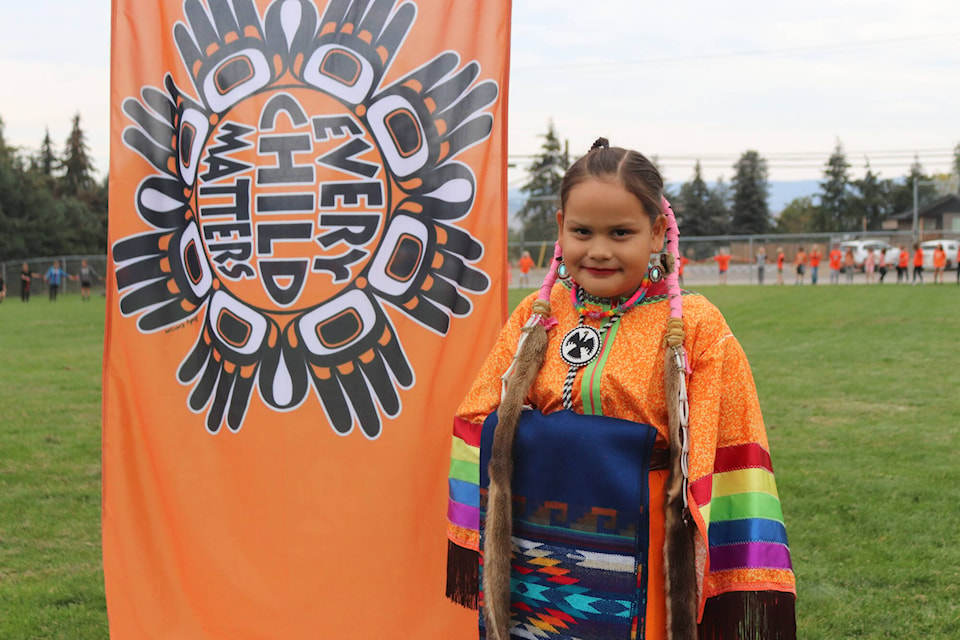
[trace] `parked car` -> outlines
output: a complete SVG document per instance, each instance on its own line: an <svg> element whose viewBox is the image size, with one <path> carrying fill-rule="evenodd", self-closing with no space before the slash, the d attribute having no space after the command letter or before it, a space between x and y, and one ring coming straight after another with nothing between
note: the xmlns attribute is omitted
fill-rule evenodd
<svg viewBox="0 0 960 640"><path fill-rule="evenodd" d="M872 248L874 253L875 264L879 266L880 256L880 252L884 253L886 264L891 268L895 267L899 258L900 251L898 247L894 247L887 242L882 240L857 240L853 241L846 241L839 243L841 253L845 255L848 247L853 249L853 253L855 268L859 271L864 270L864 262L867 256L868 250Z"/></svg>
<svg viewBox="0 0 960 640"><path fill-rule="evenodd" d="M952 269L956 267L957 262L958 248L960 248L960 240L929 240L921 243L921 247L924 255L924 269L929 270L933 270L933 253L937 246L942 245L946 255L946 269Z"/></svg>

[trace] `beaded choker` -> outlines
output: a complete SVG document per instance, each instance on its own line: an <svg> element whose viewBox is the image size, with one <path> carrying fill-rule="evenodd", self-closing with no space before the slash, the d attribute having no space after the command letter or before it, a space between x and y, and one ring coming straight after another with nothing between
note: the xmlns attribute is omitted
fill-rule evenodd
<svg viewBox="0 0 960 640"><path fill-rule="evenodd" d="M645 277L634 294L615 308L603 309L595 306L591 306L580 300L582 289L574 282L571 287L571 303L580 315L594 319L602 319L615 315L620 315L643 300L647 292L650 282L649 278Z"/></svg>

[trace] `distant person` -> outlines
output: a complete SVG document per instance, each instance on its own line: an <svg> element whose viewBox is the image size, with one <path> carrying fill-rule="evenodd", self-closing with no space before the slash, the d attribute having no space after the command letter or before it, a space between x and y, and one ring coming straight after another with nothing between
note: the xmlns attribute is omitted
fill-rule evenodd
<svg viewBox="0 0 960 640"><path fill-rule="evenodd" d="M766 253L764 248L761 246L756 255L756 262L758 285L764 285L764 276L766 260Z"/></svg>
<svg viewBox="0 0 960 640"><path fill-rule="evenodd" d="M777 279L777 285L784 285L783 275L783 271L785 260L785 254L782 247L778 247L777 252L778 252L777 259L777 270L778 274Z"/></svg>
<svg viewBox="0 0 960 640"><path fill-rule="evenodd" d="M718 284L723 285L727 285L727 273L729 266L732 257L727 253L725 249L720 249L719 254L715 255L713 259L717 262L719 271L719 277Z"/></svg>
<svg viewBox="0 0 960 640"><path fill-rule="evenodd" d="M830 284L839 284L839 278L842 265L843 256L838 245L833 245L828 257L830 272Z"/></svg>
<svg viewBox="0 0 960 640"><path fill-rule="evenodd" d="M897 264L897 284L903 282L905 285L908 281L909 253L904 245L899 246L900 251Z"/></svg>
<svg viewBox="0 0 960 640"><path fill-rule="evenodd" d="M876 265L876 260L873 248L867 248L867 254L864 261L864 269L866 284L872 284L874 280L874 276Z"/></svg>
<svg viewBox="0 0 960 640"><path fill-rule="evenodd" d="M916 286L919 277L920 284L923 284L923 270L924 272L923 261L924 256L922 248L920 247L919 243L914 243L913 271L912 284Z"/></svg>
<svg viewBox="0 0 960 640"><path fill-rule="evenodd" d="M684 254L680 258L678 270L678 278L679 284L682 288L684 285L684 272L685 266L691 261Z"/></svg>
<svg viewBox="0 0 960 640"><path fill-rule="evenodd" d="M933 253L934 284L938 283L943 284L943 277L946 264L946 255L942 244L938 244Z"/></svg>
<svg viewBox="0 0 960 640"><path fill-rule="evenodd" d="M518 262L518 268L520 272L519 287L529 288L529 273L534 264L529 251L523 251L522 255Z"/></svg>
<svg viewBox="0 0 960 640"><path fill-rule="evenodd" d="M22 265L22 269L20 275L20 282L21 288L20 290L22 302L29 302L32 280L33 276L39 278L39 274L32 273L29 268L28 263L24 262Z"/></svg>
<svg viewBox="0 0 960 640"><path fill-rule="evenodd" d="M855 260L852 247L847 247L844 257L844 269L846 276L846 284L853 284L856 267Z"/></svg>
<svg viewBox="0 0 960 640"><path fill-rule="evenodd" d="M960 247L958 247L958 251L956 259L955 264L957 271L957 284L960 285Z"/></svg>
<svg viewBox="0 0 960 640"><path fill-rule="evenodd" d="M2 272L0 272L0 303L5 299L6 293L5 279L4 278Z"/></svg>
<svg viewBox="0 0 960 640"><path fill-rule="evenodd" d="M883 284L885 276L888 270L886 259L886 253L882 248L879 252L877 264L877 268L879 275L879 284Z"/></svg>
<svg viewBox="0 0 960 640"><path fill-rule="evenodd" d="M796 273L795 285L802 285L804 280L807 262L807 255L802 246L801 245L795 255L794 262Z"/></svg>
<svg viewBox="0 0 960 640"><path fill-rule="evenodd" d="M81 301L89 301L92 281L95 277L98 281L102 280L92 267L88 266L88 260L83 259L79 271L79 277L81 289Z"/></svg>
<svg viewBox="0 0 960 640"><path fill-rule="evenodd" d="M819 268L822 258L822 254L818 245L813 245L813 246L809 255L809 261L811 277L811 284L816 285L818 281L818 274Z"/></svg>
<svg viewBox="0 0 960 640"><path fill-rule="evenodd" d="M60 268L59 260L55 260L52 265L46 272L43 277L48 286L49 296L49 301L52 302L56 301L59 289L64 280L68 278L76 280L76 276L70 276L67 272Z"/></svg>

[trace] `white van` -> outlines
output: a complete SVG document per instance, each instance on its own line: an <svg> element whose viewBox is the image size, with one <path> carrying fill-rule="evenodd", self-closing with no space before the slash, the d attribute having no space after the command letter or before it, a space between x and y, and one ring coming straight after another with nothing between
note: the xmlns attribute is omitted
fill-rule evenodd
<svg viewBox="0 0 960 640"><path fill-rule="evenodd" d="M949 239L947 240L930 240L922 242L921 246L924 256L924 270L933 270L933 253L938 245L942 245L944 251L946 255L946 270L957 268L958 250L960 250L960 240Z"/></svg>
<svg viewBox="0 0 960 640"><path fill-rule="evenodd" d="M891 269L896 266L899 256L899 249L882 240L857 240L853 241L844 241L839 244L841 254L845 255L847 248L852 249L856 270L862 271L864 267L864 262L867 257L868 249L873 249L876 265L879 266L880 254L884 254L887 266Z"/></svg>

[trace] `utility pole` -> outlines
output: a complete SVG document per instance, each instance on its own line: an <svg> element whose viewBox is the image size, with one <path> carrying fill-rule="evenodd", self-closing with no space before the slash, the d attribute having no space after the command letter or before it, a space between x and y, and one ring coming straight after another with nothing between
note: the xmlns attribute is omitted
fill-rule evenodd
<svg viewBox="0 0 960 640"><path fill-rule="evenodd" d="M919 179L914 175L913 186L913 210L912 233L913 244L917 245L919 241L918 234L918 187Z"/></svg>

